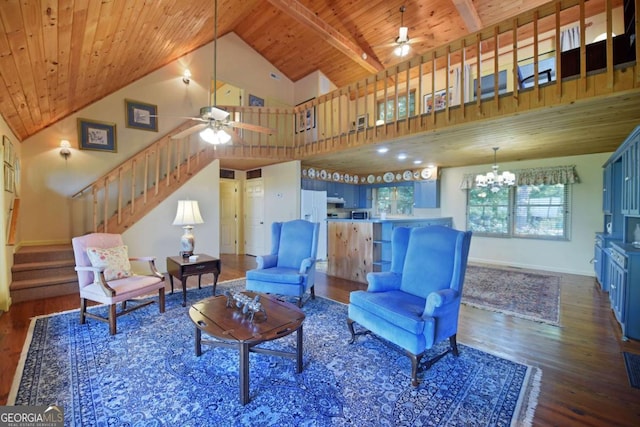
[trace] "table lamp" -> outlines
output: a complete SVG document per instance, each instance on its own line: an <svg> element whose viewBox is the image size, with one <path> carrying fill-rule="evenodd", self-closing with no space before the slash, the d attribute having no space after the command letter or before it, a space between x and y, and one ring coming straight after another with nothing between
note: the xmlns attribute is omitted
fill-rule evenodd
<svg viewBox="0 0 640 427"><path fill-rule="evenodd" d="M197 224L201 224L204 222L199 210L198 201L192 200L179 200L178 205L177 212L172 225L178 225L183 227L184 233L181 237L181 249L180 254L185 258L193 255L195 243L195 238L192 232L193 225Z"/></svg>

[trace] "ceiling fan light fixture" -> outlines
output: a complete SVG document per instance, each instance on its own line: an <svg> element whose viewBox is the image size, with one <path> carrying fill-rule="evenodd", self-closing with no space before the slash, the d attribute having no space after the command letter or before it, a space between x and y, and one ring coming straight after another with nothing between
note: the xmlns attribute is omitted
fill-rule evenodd
<svg viewBox="0 0 640 427"><path fill-rule="evenodd" d="M397 39L395 40L399 43L404 43L408 41L408 27L404 26L401 26L399 29L399 34Z"/></svg>
<svg viewBox="0 0 640 427"><path fill-rule="evenodd" d="M410 50L410 46L405 41L404 43L394 49L394 54L399 57L402 57L407 56Z"/></svg>
<svg viewBox="0 0 640 427"><path fill-rule="evenodd" d="M207 126L206 128L202 130L199 134L202 139L206 142L215 145L219 145L228 143L231 139L231 135L221 129L215 129L211 126Z"/></svg>

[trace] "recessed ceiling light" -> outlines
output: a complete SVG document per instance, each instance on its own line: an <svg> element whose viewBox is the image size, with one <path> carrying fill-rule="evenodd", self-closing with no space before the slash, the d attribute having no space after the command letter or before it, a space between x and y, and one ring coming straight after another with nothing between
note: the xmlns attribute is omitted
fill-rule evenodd
<svg viewBox="0 0 640 427"><path fill-rule="evenodd" d="M381 147L377 149L378 153L379 153L383 154L388 152L390 150L386 147Z"/></svg>
<svg viewBox="0 0 640 427"><path fill-rule="evenodd" d="M407 155L404 153L400 153L399 155L398 153L397 159L399 160L403 160L407 159Z"/></svg>
<svg viewBox="0 0 640 427"><path fill-rule="evenodd" d="M422 164L422 160L414 160L413 163L417 165Z"/></svg>

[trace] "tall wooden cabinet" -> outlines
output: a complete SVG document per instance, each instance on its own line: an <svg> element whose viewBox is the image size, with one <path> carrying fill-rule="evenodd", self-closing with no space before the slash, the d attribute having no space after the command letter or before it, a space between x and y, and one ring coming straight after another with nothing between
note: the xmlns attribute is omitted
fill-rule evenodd
<svg viewBox="0 0 640 427"><path fill-rule="evenodd" d="M603 230L597 233L594 251L594 266L597 279L601 283L603 290L608 291L613 312L621 327L623 339L640 339L640 244L635 244L634 230L640 226L640 125L627 138L604 165L603 180L603 207L604 219Z"/></svg>

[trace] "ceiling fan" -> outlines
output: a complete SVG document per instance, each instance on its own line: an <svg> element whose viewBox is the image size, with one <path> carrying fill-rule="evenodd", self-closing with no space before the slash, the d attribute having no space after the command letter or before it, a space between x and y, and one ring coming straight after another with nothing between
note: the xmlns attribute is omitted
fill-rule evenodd
<svg viewBox="0 0 640 427"><path fill-rule="evenodd" d="M409 38L408 27L404 25L404 13L406 10L406 6L402 5L399 10L401 16L400 25L397 37L391 42L376 46L373 48L386 48L393 47L393 55L389 55L390 57L384 63L393 62L398 58L402 58L406 56L410 53L411 49L410 45L416 42L420 42L425 37ZM391 58L395 56L395 60Z"/></svg>
<svg viewBox="0 0 640 427"><path fill-rule="evenodd" d="M228 143L232 138L230 134L225 131L225 128L239 128L269 134L275 133L274 129L256 125L229 120L229 112L216 107L217 81L217 37L218 15L218 0L215 0L214 5L215 10L214 25L214 82L213 105L202 107L198 117L189 117L191 120L203 122L171 136L171 139L181 139L196 132L200 132L200 137L207 142L215 145Z"/></svg>
<svg viewBox="0 0 640 427"><path fill-rule="evenodd" d="M406 10L405 5L402 5L399 10L401 14L401 24L399 28L398 36L395 41L397 45L393 52L397 56L402 57L406 56L410 50L408 34L408 27L404 26L403 17Z"/></svg>

